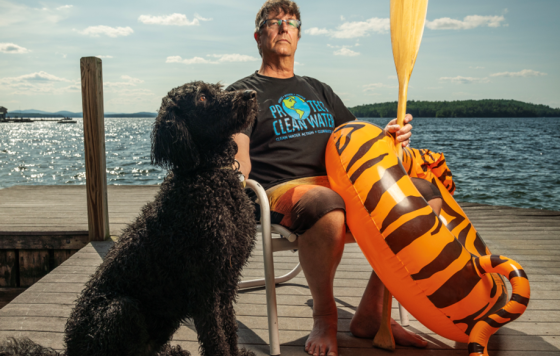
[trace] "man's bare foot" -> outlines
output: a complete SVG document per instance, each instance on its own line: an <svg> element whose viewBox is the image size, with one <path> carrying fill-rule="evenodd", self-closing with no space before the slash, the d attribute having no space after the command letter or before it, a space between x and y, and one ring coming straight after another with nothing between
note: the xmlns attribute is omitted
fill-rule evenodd
<svg viewBox="0 0 560 356"><path fill-rule="evenodd" d="M350 324L350 331L355 337L364 338L369 338L373 339L377 333L380 325L379 320L375 320L371 317L367 318L358 316L360 315L355 315ZM420 336L406 330L399 324L391 318L391 325L396 345L407 346L411 346L419 348L426 348L428 343Z"/></svg>
<svg viewBox="0 0 560 356"><path fill-rule="evenodd" d="M313 328L305 344L305 351L311 355L324 356L338 356L337 335L337 327L338 317L336 313L334 315L320 316L314 316L314 323Z"/></svg>

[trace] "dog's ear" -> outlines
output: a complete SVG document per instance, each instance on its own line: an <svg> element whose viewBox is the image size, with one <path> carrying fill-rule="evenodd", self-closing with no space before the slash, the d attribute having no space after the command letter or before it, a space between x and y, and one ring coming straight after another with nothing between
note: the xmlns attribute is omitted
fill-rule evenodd
<svg viewBox="0 0 560 356"><path fill-rule="evenodd" d="M161 110L153 126L151 137L152 141L151 160L152 164L157 165L169 170L176 168L184 170L191 170L197 167L201 162L200 154L186 124L185 120L178 117L174 110L167 108L167 110Z"/></svg>

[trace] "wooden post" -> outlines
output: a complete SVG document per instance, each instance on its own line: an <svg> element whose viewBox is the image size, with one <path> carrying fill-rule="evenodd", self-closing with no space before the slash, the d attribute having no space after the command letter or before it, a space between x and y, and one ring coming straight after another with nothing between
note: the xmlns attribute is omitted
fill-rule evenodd
<svg viewBox="0 0 560 356"><path fill-rule="evenodd" d="M84 140L86 171L87 204L88 216L88 228L90 241L102 241L110 238L108 214L106 168L104 121L102 65L101 59L94 57L84 57L80 59L82 99L84 130Z"/></svg>

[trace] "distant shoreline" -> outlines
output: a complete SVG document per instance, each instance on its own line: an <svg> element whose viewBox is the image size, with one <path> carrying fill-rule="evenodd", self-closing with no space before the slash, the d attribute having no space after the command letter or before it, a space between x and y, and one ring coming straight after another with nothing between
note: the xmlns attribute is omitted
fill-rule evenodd
<svg viewBox="0 0 560 356"><path fill-rule="evenodd" d="M434 118L526 118L551 117L560 117L560 109L555 109L545 105L532 104L513 100L500 100L486 99L484 100L442 101L408 101L407 106L407 112L411 114L415 117ZM349 109L357 118L396 117L398 104L397 102L387 102L383 103L361 105L349 108Z"/></svg>
<svg viewBox="0 0 560 356"><path fill-rule="evenodd" d="M438 101L407 101L407 112L418 118L495 118L499 117L506 118L541 118L549 117L560 118L560 110L544 105L527 103L514 100L490 99L482 100ZM359 105L347 108L358 118L393 118L397 116L398 102L389 102ZM59 117L82 118L83 112L58 111L53 113L37 110L17 110L6 114L7 118L55 118ZM104 118L157 118L157 112L117 113L110 112L105 114Z"/></svg>

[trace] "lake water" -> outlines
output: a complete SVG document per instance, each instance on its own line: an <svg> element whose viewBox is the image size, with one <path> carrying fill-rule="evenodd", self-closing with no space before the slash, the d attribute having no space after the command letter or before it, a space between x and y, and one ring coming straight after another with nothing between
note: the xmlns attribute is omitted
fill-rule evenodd
<svg viewBox="0 0 560 356"><path fill-rule="evenodd" d="M560 211L560 118L493 118L451 119L415 118L412 123L414 127L413 132L412 146L444 153L457 186L455 198L460 201ZM83 148L83 126L80 118L77 124L58 124L54 122L16 123L0 123L0 189L16 185L50 185L85 184L85 168ZM150 165L150 131L154 119L117 119L105 118L106 138L107 184L137 185L161 183L167 171ZM367 119L383 127L388 119Z"/></svg>

